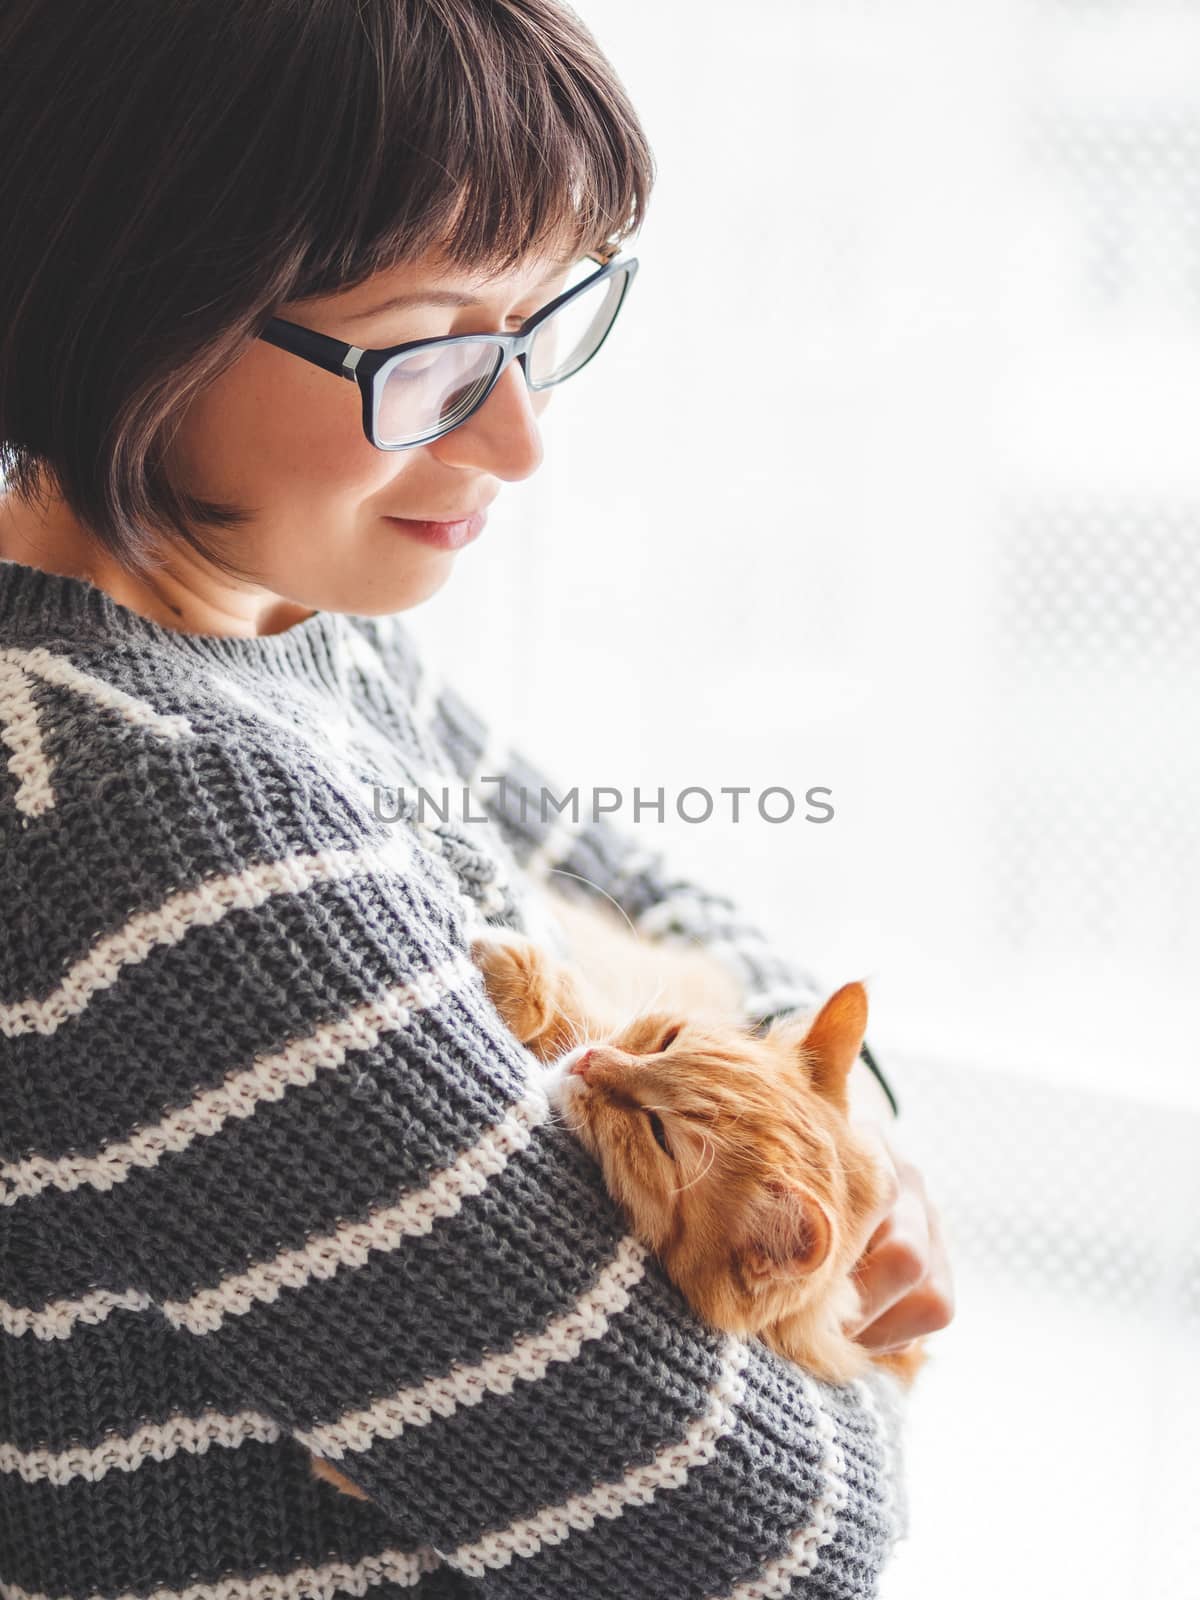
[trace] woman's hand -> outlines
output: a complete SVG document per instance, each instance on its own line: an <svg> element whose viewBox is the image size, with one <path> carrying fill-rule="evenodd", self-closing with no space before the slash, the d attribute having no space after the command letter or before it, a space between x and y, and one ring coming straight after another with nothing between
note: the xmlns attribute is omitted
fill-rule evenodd
<svg viewBox="0 0 1200 1600"><path fill-rule="evenodd" d="M862 1345L876 1354L899 1350L922 1335L944 1328L955 1315L952 1276L938 1212L928 1197L920 1170L898 1150L894 1137L896 1119L878 1081L861 1060L852 1069L847 1083L851 1118L859 1130L877 1135L880 1161L893 1181L853 1275L860 1292L863 1315L843 1327Z"/></svg>

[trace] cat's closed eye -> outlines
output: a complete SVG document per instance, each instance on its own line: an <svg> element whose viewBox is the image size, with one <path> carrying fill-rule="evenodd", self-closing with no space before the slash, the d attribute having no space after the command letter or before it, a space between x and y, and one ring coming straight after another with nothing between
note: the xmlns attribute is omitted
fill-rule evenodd
<svg viewBox="0 0 1200 1600"><path fill-rule="evenodd" d="M673 1156L662 1119L657 1112L648 1109L646 1113L652 1135L659 1146L669 1158L673 1159Z"/></svg>
<svg viewBox="0 0 1200 1600"><path fill-rule="evenodd" d="M681 1031L680 1025L673 1025L667 1031L659 1046L659 1053L665 1052L676 1039Z"/></svg>

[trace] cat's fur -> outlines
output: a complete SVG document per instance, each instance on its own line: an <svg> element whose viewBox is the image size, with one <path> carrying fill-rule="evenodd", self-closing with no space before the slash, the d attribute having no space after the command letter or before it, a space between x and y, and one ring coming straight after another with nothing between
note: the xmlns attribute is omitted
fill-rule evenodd
<svg viewBox="0 0 1200 1600"><path fill-rule="evenodd" d="M517 1039L547 1066L544 1085L569 1127L598 1161L610 1192L696 1311L712 1325L762 1341L829 1382L848 1382L875 1362L909 1385L926 1356L920 1340L894 1353L872 1354L842 1330L861 1310L852 1270L865 1246L867 1227L885 1192L885 1181L869 1145L847 1116L846 1080L866 1032L867 1001L861 983L845 984L810 1019L782 1021L760 1034L737 1021L738 989L731 975L701 950L645 940L596 907L553 894L550 907L567 937L572 959L568 965L525 936L498 929L471 947L497 1010ZM327 1463L314 1457L314 1471L351 1494L362 1495Z"/></svg>

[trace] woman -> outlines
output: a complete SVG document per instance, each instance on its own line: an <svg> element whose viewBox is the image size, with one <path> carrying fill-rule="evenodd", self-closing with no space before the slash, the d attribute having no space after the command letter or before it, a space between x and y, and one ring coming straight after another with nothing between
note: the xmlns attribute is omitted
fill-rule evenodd
<svg viewBox="0 0 1200 1600"><path fill-rule="evenodd" d="M493 830L435 818L382 821L376 788L479 775L488 731L456 694L433 688L398 615L439 589L500 488L539 466L538 413L599 348L635 270L616 251L642 219L653 171L645 140L621 87L583 26L550 0L103 0L15 0L0 22L1 191L10 226L0 276L0 442L10 477L0 516L0 793L5 915L0 932L0 1348L0 1579L7 1594L367 1594L652 1597L870 1592L903 1518L893 1390L885 1378L836 1389L698 1323L624 1231L590 1161L547 1116L465 953L483 919L529 928L540 915L535 869L564 868L650 926L684 926L732 966L753 1016L809 1002L805 980L718 897L676 880L610 825L550 830L496 802ZM880 1081L859 1064L853 1091L895 1171L892 1199L861 1262L865 1344L894 1349L951 1316L945 1253L918 1174L893 1151ZM316 1476L312 1456L334 1462L354 1494Z"/></svg>

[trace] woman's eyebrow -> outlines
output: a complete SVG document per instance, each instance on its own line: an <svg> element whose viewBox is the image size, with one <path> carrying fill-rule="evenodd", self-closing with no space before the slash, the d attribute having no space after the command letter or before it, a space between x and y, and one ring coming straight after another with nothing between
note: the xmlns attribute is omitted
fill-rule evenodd
<svg viewBox="0 0 1200 1600"><path fill-rule="evenodd" d="M430 289L420 289L395 294L365 309L344 315L341 321L350 322L364 319L390 309L420 305L444 306L461 308L481 304L479 298L457 291ZM533 288L540 289L572 265L575 257L555 264Z"/></svg>
<svg viewBox="0 0 1200 1600"><path fill-rule="evenodd" d="M341 320L349 322L360 320L385 310L404 306L429 305L461 307L479 304L478 300L462 293L440 290L421 290L396 294L366 309L345 315Z"/></svg>

